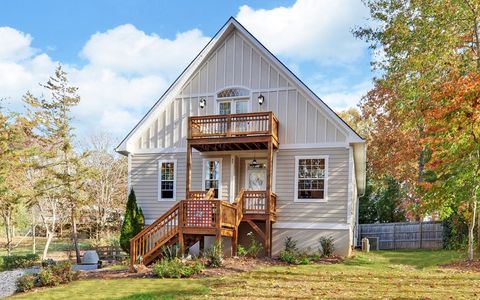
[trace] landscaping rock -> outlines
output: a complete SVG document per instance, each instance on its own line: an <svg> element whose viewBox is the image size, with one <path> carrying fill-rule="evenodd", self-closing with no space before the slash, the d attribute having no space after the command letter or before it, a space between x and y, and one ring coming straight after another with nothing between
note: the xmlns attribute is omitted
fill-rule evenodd
<svg viewBox="0 0 480 300"><path fill-rule="evenodd" d="M17 288L16 283L17 279L25 274L38 273L40 268L36 267L34 268L24 269L20 269L8 271L0 272L0 298L5 298L14 294Z"/></svg>

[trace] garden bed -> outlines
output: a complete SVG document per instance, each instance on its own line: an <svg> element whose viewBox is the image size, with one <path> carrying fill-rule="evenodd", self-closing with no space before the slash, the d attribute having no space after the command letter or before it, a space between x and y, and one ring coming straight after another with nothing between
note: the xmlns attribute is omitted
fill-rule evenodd
<svg viewBox="0 0 480 300"><path fill-rule="evenodd" d="M454 269L463 271L480 272L480 260L475 260L471 261L461 261L445 264L440 266L441 268L450 269Z"/></svg>

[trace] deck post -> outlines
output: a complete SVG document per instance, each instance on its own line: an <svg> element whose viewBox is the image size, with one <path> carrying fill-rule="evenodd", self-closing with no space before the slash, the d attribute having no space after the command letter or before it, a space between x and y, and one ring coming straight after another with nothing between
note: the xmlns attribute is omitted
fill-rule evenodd
<svg viewBox="0 0 480 300"><path fill-rule="evenodd" d="M238 236L238 227L233 230L232 241L232 256L237 256L237 252Z"/></svg>
<svg viewBox="0 0 480 300"><path fill-rule="evenodd" d="M182 200L180 203L179 209L179 213L178 218L179 216L178 227L178 238L179 248L181 256L182 257L184 256L185 248L184 238L183 229L185 223L184 216L185 216L184 211L184 203Z"/></svg>
<svg viewBox="0 0 480 300"><path fill-rule="evenodd" d="M186 173L186 195L185 193L186 198L188 198L191 188L191 177L192 173L191 169L192 165L192 147L188 141L187 146Z"/></svg>
<svg viewBox="0 0 480 300"><path fill-rule="evenodd" d="M267 175L266 190L265 207L267 215L267 219L265 223L265 244L266 252L267 256L271 257L271 213L270 200L272 192L272 188L273 156L273 143L271 138L268 143L267 162Z"/></svg>

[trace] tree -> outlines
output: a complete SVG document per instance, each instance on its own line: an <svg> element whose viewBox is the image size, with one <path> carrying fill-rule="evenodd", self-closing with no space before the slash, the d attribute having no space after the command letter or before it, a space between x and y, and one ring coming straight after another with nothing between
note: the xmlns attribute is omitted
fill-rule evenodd
<svg viewBox="0 0 480 300"><path fill-rule="evenodd" d="M16 212L23 200L30 192L26 186L25 174L28 167L27 157L30 153L30 149L28 140L28 136L31 129L30 123L22 117L17 114L10 113L4 114L0 109L0 215L3 221L5 227L7 240L6 247L8 255L11 255L12 248L14 217Z"/></svg>
<svg viewBox="0 0 480 300"><path fill-rule="evenodd" d="M99 132L90 136L88 141L84 147L90 154L85 163L94 171L95 175L87 181L87 185L88 197L91 199L89 209L92 213L92 217L95 221L95 231L97 240L106 234L105 229L109 223L112 228L119 228L121 224L116 222L121 218L117 217L124 214L125 201L127 198L127 164L126 159L111 151L113 148L113 140L111 135L105 132Z"/></svg>
<svg viewBox="0 0 480 300"><path fill-rule="evenodd" d="M85 194L83 190L86 176L90 174L82 163L88 154L84 153L79 155L74 151L73 142L73 129L71 125L71 110L81 101L77 93L77 88L69 85L66 72L59 66L47 82L43 86L51 97L39 99L28 93L24 98L30 118L36 123L36 140L41 150L38 155L36 168L45 171L45 177L38 181L37 189L40 197L50 190L56 190L56 197L61 198L70 212L72 233L72 241L76 252L77 262L81 263L77 232L77 220L79 207L85 202Z"/></svg>
<svg viewBox="0 0 480 300"><path fill-rule="evenodd" d="M464 102L461 89L454 90L447 96L435 96L437 92L446 93L445 84L457 85L463 77L476 78L470 74L480 73L480 2L468 0L419 1L397 0L366 0L374 25L356 29L355 34L369 42L374 51L382 52L373 63L380 72L380 78L375 79L375 87L364 100L361 110L377 118L377 134L372 136L374 147L370 147L370 152L386 153L385 160L378 156L377 168L373 168L402 180L402 184L410 184L409 195L414 202L411 206L423 211L426 207L431 211L440 211L445 218L449 213L449 207L465 208L473 225L478 199L475 176L476 154L473 147L466 147L464 139L468 136L463 125L460 130L453 117L460 113L449 104ZM451 135L456 133L460 131L460 148L453 143ZM437 159L444 153L452 163L448 166ZM442 122L435 114L445 118L450 122ZM439 199L447 200L451 205L443 205ZM469 257L473 250L470 242ZM428 196L429 203L425 203L425 196ZM460 116L464 125L466 118ZM474 139L470 133L470 139ZM397 145L402 147L398 150ZM466 157L461 155L467 153Z"/></svg>
<svg viewBox="0 0 480 300"><path fill-rule="evenodd" d="M130 192L127 203L124 219L121 230L120 244L123 250L128 253L130 252L130 239L132 238L143 229L144 221L144 217L141 208L137 206L136 198L133 188Z"/></svg>
<svg viewBox="0 0 480 300"><path fill-rule="evenodd" d="M431 200L434 207L440 207L443 214L447 216L452 213L451 206L456 207L468 221L468 258L473 260L474 231L480 196L480 74L470 73L456 76L442 85L444 86L432 95L434 100L430 109L425 111L425 118L427 122L427 129L428 136L426 140L432 151L432 158L428 166L435 172L434 176L426 186L431 192L429 200Z"/></svg>

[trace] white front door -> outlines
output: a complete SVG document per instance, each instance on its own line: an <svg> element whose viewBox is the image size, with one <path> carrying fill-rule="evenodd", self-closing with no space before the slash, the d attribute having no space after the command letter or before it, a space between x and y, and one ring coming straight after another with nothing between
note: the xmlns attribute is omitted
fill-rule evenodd
<svg viewBox="0 0 480 300"><path fill-rule="evenodd" d="M267 177L265 160L257 160L257 166L252 165L252 160L247 160L246 169L245 187L249 190L266 190L266 177Z"/></svg>

